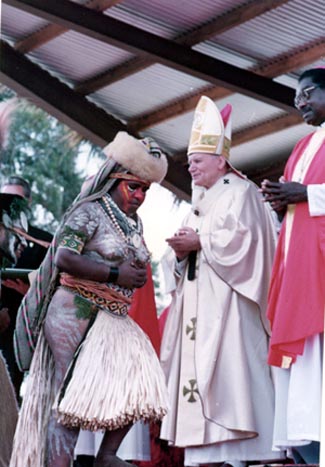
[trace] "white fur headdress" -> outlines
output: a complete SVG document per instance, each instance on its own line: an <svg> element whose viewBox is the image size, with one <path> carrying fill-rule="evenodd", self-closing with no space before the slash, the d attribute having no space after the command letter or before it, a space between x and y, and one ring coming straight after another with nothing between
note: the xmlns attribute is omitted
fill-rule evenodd
<svg viewBox="0 0 325 467"><path fill-rule="evenodd" d="M111 158L134 175L148 182L155 182L160 183L166 175L168 166L166 155L161 150L156 142L151 138L137 139L125 132L118 132L113 141L106 146L103 150L107 157Z"/></svg>

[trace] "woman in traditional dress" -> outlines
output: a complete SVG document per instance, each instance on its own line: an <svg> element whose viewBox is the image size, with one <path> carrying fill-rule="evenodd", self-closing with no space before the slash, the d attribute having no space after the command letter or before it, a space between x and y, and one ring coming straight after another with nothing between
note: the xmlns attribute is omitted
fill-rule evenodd
<svg viewBox="0 0 325 467"><path fill-rule="evenodd" d="M163 375L155 352L147 336L127 314L135 288L142 287L146 281L146 265L151 258L142 236L142 224L136 212L143 201L151 182L160 182L166 174L167 162L157 145L150 139L138 140L121 131L104 150L108 158L95 178L90 181L65 215L36 279L21 307L16 332L17 357L24 368L24 342L22 330L27 327L28 342L38 341L31 366L28 386L16 431L11 467L69 467L79 429L105 430L105 435L95 462L96 467L117 467L131 465L115 456L123 437L135 421L161 420L167 410L167 393ZM37 316L29 314L31 304L42 305Z"/></svg>

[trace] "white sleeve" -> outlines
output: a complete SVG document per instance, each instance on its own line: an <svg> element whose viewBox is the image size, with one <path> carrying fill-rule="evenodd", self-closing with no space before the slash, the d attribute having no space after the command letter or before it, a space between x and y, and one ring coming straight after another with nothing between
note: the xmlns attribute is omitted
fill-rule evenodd
<svg viewBox="0 0 325 467"><path fill-rule="evenodd" d="M310 216L320 216L325 215L325 184L317 184L312 185L308 185L307 187L308 203Z"/></svg>

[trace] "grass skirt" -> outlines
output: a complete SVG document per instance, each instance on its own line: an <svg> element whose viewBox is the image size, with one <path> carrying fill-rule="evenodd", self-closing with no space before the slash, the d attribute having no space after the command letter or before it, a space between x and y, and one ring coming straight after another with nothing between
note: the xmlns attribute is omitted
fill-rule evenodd
<svg viewBox="0 0 325 467"><path fill-rule="evenodd" d="M6 365L1 353L0 352L0 386L1 390L0 399L0 467L7 467L9 463L11 453L12 445L18 414L18 409L14 391Z"/></svg>
<svg viewBox="0 0 325 467"><path fill-rule="evenodd" d="M54 360L46 340L41 332L32 362L27 380L26 390L20 411L14 439L12 454L9 467L45 467L46 450L47 428L54 397Z"/></svg>
<svg viewBox="0 0 325 467"><path fill-rule="evenodd" d="M14 440L13 453L11 458L10 467L42 467L46 466L47 431L50 414L53 406L61 423L66 425L94 430L106 429L111 430L140 419L147 420L163 418L167 408L167 391L163 374L158 359L149 339L132 319L116 317L100 310L82 345L74 369L72 377L68 384L63 398L58 405L59 396L54 389L54 358L42 330L40 334L27 381L26 391L20 412Z"/></svg>
<svg viewBox="0 0 325 467"><path fill-rule="evenodd" d="M158 359L149 339L137 324L129 317L118 317L100 310L81 347L70 381L65 381L66 388L62 400L58 394L54 406L60 423L68 427L77 427L88 430L114 430L139 420L149 421L162 419L167 412L168 400L165 379Z"/></svg>

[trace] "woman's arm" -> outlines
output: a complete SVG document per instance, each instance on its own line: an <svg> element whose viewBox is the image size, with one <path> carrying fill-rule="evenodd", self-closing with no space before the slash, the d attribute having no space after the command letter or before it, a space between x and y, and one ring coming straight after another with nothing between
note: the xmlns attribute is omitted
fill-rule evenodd
<svg viewBox="0 0 325 467"><path fill-rule="evenodd" d="M132 288L138 288L143 286L147 278L146 267L140 267L131 260L127 260L118 266L117 274L113 275L117 278L114 280L110 280L110 276L112 272L112 269L117 267L111 267L104 263L97 262L84 255L81 255L65 248L58 248L54 261L60 272L65 272L79 278L100 282L114 282L123 287Z"/></svg>

